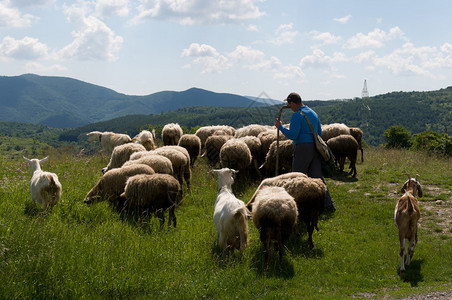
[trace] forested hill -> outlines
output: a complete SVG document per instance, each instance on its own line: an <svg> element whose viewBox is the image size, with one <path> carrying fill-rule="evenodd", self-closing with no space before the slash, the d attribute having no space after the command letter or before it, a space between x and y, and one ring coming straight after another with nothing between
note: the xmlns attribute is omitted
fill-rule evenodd
<svg viewBox="0 0 452 300"><path fill-rule="evenodd" d="M107 88L70 78L60 77L41 76L30 74L11 77L0 76L0 120L5 121L41 124L57 128L71 128L133 114L152 114L170 111L187 106L240 107L266 106L273 101L255 101L247 97L225 93L217 93L197 88L192 88L182 92L170 91L164 91L144 96L131 96L119 93Z"/></svg>

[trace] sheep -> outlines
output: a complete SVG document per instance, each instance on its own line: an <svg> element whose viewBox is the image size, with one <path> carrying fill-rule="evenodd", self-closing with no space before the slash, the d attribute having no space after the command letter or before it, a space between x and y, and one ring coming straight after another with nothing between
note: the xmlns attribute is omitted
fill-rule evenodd
<svg viewBox="0 0 452 300"><path fill-rule="evenodd" d="M228 168L236 170L240 172L245 173L244 171L248 169L251 163L252 159L251 153L246 143L242 140L233 138L229 140L224 143L220 150L220 163L223 168Z"/></svg>
<svg viewBox="0 0 452 300"><path fill-rule="evenodd" d="M183 135L183 131L179 124L175 123L169 123L164 126L162 130L162 135L163 145L177 145L181 136Z"/></svg>
<svg viewBox="0 0 452 300"><path fill-rule="evenodd" d="M158 154L166 157L172 162L173 171L174 176L178 179L181 186L183 185L183 181L185 180L188 189L190 189L191 172L189 155L185 148L177 146L164 146L151 151L148 151L154 154Z"/></svg>
<svg viewBox="0 0 452 300"><path fill-rule="evenodd" d="M179 140L178 146L185 148L188 152L190 156L190 165L192 168L198 156L200 155L201 151L201 141L199 137L194 134L183 134Z"/></svg>
<svg viewBox="0 0 452 300"><path fill-rule="evenodd" d="M265 131L259 133L258 138L260 139L262 146L262 152L265 156L268 152L272 143L277 140L277 131L276 129L273 129ZM288 139L282 134L279 135L280 141L284 140Z"/></svg>
<svg viewBox="0 0 452 300"><path fill-rule="evenodd" d="M327 143L333 154L339 164L339 170L343 171L346 157L350 160L349 170L350 168L349 174L355 177L357 173L356 168L357 152L359 147L357 142L354 137L350 135L343 134L329 139Z"/></svg>
<svg viewBox="0 0 452 300"><path fill-rule="evenodd" d="M89 133L87 133L88 138L88 142L92 142L96 140L99 140L104 151L109 154L112 153L115 147L121 145L132 142L132 140L129 135L125 134L116 133L112 132L107 132L93 131Z"/></svg>
<svg viewBox="0 0 452 300"><path fill-rule="evenodd" d="M144 146L146 150L153 150L156 148L155 141L156 140L155 135L155 129L151 132L147 130L142 130L142 131L132 138L132 142L138 143Z"/></svg>
<svg viewBox="0 0 452 300"><path fill-rule="evenodd" d="M237 138L243 137L246 136L253 136L257 137L259 134L260 133L268 130L268 126L264 125L256 124L251 124L240 128L235 131L234 137Z"/></svg>
<svg viewBox="0 0 452 300"><path fill-rule="evenodd" d="M296 202L292 196L288 194L284 187L270 186L259 190L256 195L252 211L252 219L255 226L260 231L260 239L265 247L265 258L268 269L269 260L270 246L272 240L276 241L278 246L280 263L284 254L284 245L290 236L293 228L297 222L298 214Z"/></svg>
<svg viewBox="0 0 452 300"><path fill-rule="evenodd" d="M350 135L350 130L348 126L342 123L334 123L330 124L323 124L321 125L322 133L322 139L326 142L331 138L344 134Z"/></svg>
<svg viewBox="0 0 452 300"><path fill-rule="evenodd" d="M258 187L246 206L251 212L252 210L254 201L259 190L267 186L277 186L282 187L294 198L297 205L299 220L304 222L306 225L309 237L308 238L309 247L314 248L312 237L314 227L318 232L318 219L324 209L326 190L326 186L321 178L311 178L300 172L291 172L288 173L269 178L264 179Z"/></svg>
<svg viewBox="0 0 452 300"><path fill-rule="evenodd" d="M32 175L30 182L30 187L31 197L34 202L40 204L44 205L46 212L49 208L50 210L60 201L62 194L62 186L58 178L57 174L45 171L42 170L40 165L48 160L48 156L40 160L38 159L30 159L23 157L28 164L30 168Z"/></svg>
<svg viewBox="0 0 452 300"><path fill-rule="evenodd" d="M202 157L207 156L207 158L209 165L213 167L214 166L219 162L219 156L221 148L227 140L231 139L231 136L227 135L214 135L208 137L205 143L205 151L202 155Z"/></svg>
<svg viewBox="0 0 452 300"><path fill-rule="evenodd" d="M205 145L207 138L213 134L216 130L223 130L227 135L232 136L235 134L235 130L236 129L231 126L225 125L215 125L211 126L203 126L197 129L195 133L195 135L199 137L201 141L201 150L203 153L205 146Z"/></svg>
<svg viewBox="0 0 452 300"><path fill-rule="evenodd" d="M111 155L110 160L108 164L105 168L102 169L102 173L104 173L112 169L121 167L124 163L130 159L131 154L136 153L134 152L144 151L146 150L144 146L140 144L134 143L130 143L128 144L120 145L114 148L114 149Z"/></svg>
<svg viewBox="0 0 452 300"><path fill-rule="evenodd" d="M164 217L164 213L167 209L169 213L168 227L171 227L171 222L175 228L176 226L176 219L175 210L177 205L182 198L182 193L181 186L177 180L172 176L167 174L141 174L130 177L127 181L123 192L120 196L126 199L126 206L129 208L135 208L141 210L145 210L149 212L153 212L160 220L160 228L162 228L165 221Z"/></svg>
<svg viewBox="0 0 452 300"><path fill-rule="evenodd" d="M294 149L294 144L292 140L287 139L279 142L278 156L279 162L278 171L277 169L278 174L284 173L291 172L292 168L292 160ZM264 171L265 177L269 177L275 173L276 165L277 141L273 141L269 149L265 158L265 162L259 168Z"/></svg>
<svg viewBox="0 0 452 300"><path fill-rule="evenodd" d="M252 159L252 165L253 165L257 175L260 177L261 175L259 170L259 166L264 162L265 156L263 152L262 151L262 144L260 140L260 139L255 136L245 136L238 139L244 141L245 143L248 147L250 151Z"/></svg>
<svg viewBox="0 0 452 300"><path fill-rule="evenodd" d="M174 174L174 173L171 161L166 157L158 154L150 153L146 153L147 155L140 157L136 159L132 159L132 155L130 160L124 163L122 167L123 167L134 164L144 164L149 166L156 172L154 173L166 174L170 174L170 175Z"/></svg>
<svg viewBox="0 0 452 300"><path fill-rule="evenodd" d="M362 141L363 132L360 128L356 127L350 127L350 135L351 135L355 138L358 143L359 147L359 149L361 152L361 161L364 162L363 152Z"/></svg>
<svg viewBox="0 0 452 300"><path fill-rule="evenodd" d="M152 168L146 165L142 164L134 164L132 165L124 166L110 170L104 174L90 190L87 194L84 199L84 203L89 204L100 202L98 201L108 200L114 203L117 201L120 195L124 190L126 183L128 177L140 174L154 174L155 172Z"/></svg>
<svg viewBox="0 0 452 300"><path fill-rule="evenodd" d="M217 235L218 244L223 251L223 254L226 249L238 249L241 254L248 245L248 227L247 218L250 214L246 208L244 202L236 198L232 191L232 185L234 181L233 176L238 171L228 168L210 170L218 175L218 193L216 199L214 208L213 219Z"/></svg>
<svg viewBox="0 0 452 300"><path fill-rule="evenodd" d="M394 215L395 222L398 228L398 232L400 245L400 255L401 261L400 272L405 273L405 265L409 265L414 252L415 246L418 240L417 238L418 222L420 218L420 211L418 201L416 197L417 192L421 198L422 196L422 189L417 179L418 175L416 175L414 179L408 174L406 174L409 179L404 184L402 188L403 195L399 199L396 205ZM408 249L406 249L406 240L408 240Z"/></svg>

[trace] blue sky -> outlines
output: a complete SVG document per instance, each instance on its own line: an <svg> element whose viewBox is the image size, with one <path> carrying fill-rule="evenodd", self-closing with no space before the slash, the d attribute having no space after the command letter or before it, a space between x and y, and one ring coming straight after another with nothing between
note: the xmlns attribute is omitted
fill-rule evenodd
<svg viewBox="0 0 452 300"><path fill-rule="evenodd" d="M360 96L365 79L370 96L396 91L430 91L452 86L452 1L438 0L423 1L413 0L346 1L334 0L220 0L101 0L79 1L39 0L0 0L0 76L14 76L26 73L42 75L70 77L109 88L128 95L144 95L166 90L181 91L194 87L223 92L255 97L264 95L274 99L284 99L291 91L296 91L306 100L348 99Z"/></svg>

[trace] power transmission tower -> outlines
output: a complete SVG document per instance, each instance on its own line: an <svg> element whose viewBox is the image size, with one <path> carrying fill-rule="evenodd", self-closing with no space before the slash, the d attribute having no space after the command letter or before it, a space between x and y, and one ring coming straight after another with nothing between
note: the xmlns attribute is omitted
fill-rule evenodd
<svg viewBox="0 0 452 300"><path fill-rule="evenodd" d="M362 96L361 97L362 99L370 97L369 96L368 90L367 88L367 84L366 80L364 80L364 84L362 92Z"/></svg>

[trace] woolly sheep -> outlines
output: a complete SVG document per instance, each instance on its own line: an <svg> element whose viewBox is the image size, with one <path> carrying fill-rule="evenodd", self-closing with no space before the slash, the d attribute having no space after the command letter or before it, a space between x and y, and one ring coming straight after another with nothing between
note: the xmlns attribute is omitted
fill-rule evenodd
<svg viewBox="0 0 452 300"><path fill-rule="evenodd" d="M169 213L168 228L172 223L175 228L176 226L176 219L175 210L182 197L182 192L180 184L173 176L166 174L154 174L150 175L146 174L141 174L130 177L127 181L124 190L124 192L120 195L126 199L126 206L129 208L135 208L141 210L145 210L149 212L153 212L160 220L160 227L163 227L164 221L164 213L167 209Z"/></svg>
<svg viewBox="0 0 452 300"><path fill-rule="evenodd" d="M155 135L155 129L151 132L147 130L142 130L141 132L137 134L133 139L132 137L132 142L138 143L144 146L147 151L152 150L156 148L155 141L156 140Z"/></svg>
<svg viewBox="0 0 452 300"><path fill-rule="evenodd" d="M47 172L42 170L40 164L47 161L49 157L46 157L40 160L38 159L30 159L23 157L28 164L30 168L32 175L30 182L30 187L31 197L34 202L40 204L44 205L45 210L51 209L60 201L62 194L62 186L59 181L58 177L55 173Z"/></svg>
<svg viewBox="0 0 452 300"><path fill-rule="evenodd" d="M276 128L274 129L273 129L261 132L258 136L261 142L262 148L262 152L265 158L265 156L268 152L272 143L277 140L277 132ZM283 134L279 134L279 137L280 141L284 140L288 140L287 139Z"/></svg>
<svg viewBox="0 0 452 300"><path fill-rule="evenodd" d="M255 136L245 136L238 139L243 141L248 147L250 151L252 159L252 164L255 170L257 175L260 177L261 175L259 170L259 166L264 162L265 156L262 150L262 144L260 140L260 139Z"/></svg>
<svg viewBox="0 0 452 300"><path fill-rule="evenodd" d="M357 152L359 147L357 142L353 136L349 135L339 135L328 140L327 143L333 154L339 164L340 171L343 171L346 157L350 160L349 170L350 168L349 174L355 177L357 173L356 168Z"/></svg>
<svg viewBox="0 0 452 300"><path fill-rule="evenodd" d="M292 140L284 140L279 142L278 156L279 158L278 174L286 173L291 172L292 168L292 160L294 149L294 144ZM261 165L260 169L263 170L266 177L269 177L275 174L276 168L276 161L277 143L275 140L271 145L269 150L265 158L265 162Z"/></svg>
<svg viewBox="0 0 452 300"><path fill-rule="evenodd" d="M220 158L219 156L220 154L221 147L225 144L227 140L231 139L232 138L228 135L214 135L208 137L205 144L205 151L202 156L202 157L207 156L207 159L210 166L214 166L219 162Z"/></svg>
<svg viewBox="0 0 452 300"><path fill-rule="evenodd" d="M264 125L256 124L249 124L251 125L244 126L238 129L236 129L234 137L237 138L248 136L253 136L257 137L260 133L268 130L268 126Z"/></svg>
<svg viewBox="0 0 452 300"><path fill-rule="evenodd" d="M121 145L132 142L132 140L129 135L125 134L116 133L112 132L107 132L93 131L89 133L87 133L88 138L88 142L92 142L96 140L99 140L104 151L109 154L112 153L115 147Z"/></svg>
<svg viewBox="0 0 452 300"><path fill-rule="evenodd" d="M273 177L264 179L258 187L246 206L250 210L252 210L255 198L260 189L267 186L277 186L282 187L294 198L297 205L299 220L303 221L306 225L309 237L308 242L310 247L313 248L312 236L314 228L318 231L319 230L317 225L319 217L323 211L324 207L326 191L326 187L321 178L311 178L300 172L292 172Z"/></svg>
<svg viewBox="0 0 452 300"><path fill-rule="evenodd" d="M190 164L192 168L194 164L201 151L201 141L199 137L194 134L185 134L183 135L182 135L179 141L178 146L180 146L184 148L188 151L190 158Z"/></svg>
<svg viewBox="0 0 452 300"><path fill-rule="evenodd" d="M421 198L422 196L422 190L421 186L417 180L418 175L413 178L408 174L406 174L409 178L404 184L402 188L403 196L400 197L395 207L394 218L396 224L398 228L398 232L400 245L400 253L401 263L400 272L405 273L405 265L409 265L415 249L418 240L417 236L418 224L420 217L420 211L418 201L416 197L417 192ZM408 247L406 247L406 240L408 240Z"/></svg>
<svg viewBox="0 0 452 300"><path fill-rule="evenodd" d="M350 129L350 133L356 140L357 141L359 146L359 150L361 151L361 161L364 162L363 152L362 141L363 132L360 128L356 127L351 127Z"/></svg>
<svg viewBox="0 0 452 300"><path fill-rule="evenodd" d="M117 201L120 195L124 190L126 183L128 177L140 174L155 174L154 170L150 167L146 165L142 164L134 164L132 165L124 166L120 168L116 168L109 171L104 174L91 189L87 194L84 199L85 204L90 204L105 200L113 202Z"/></svg>
<svg viewBox="0 0 452 300"><path fill-rule="evenodd" d="M247 219L249 213L245 206L244 202L236 198L232 191L232 185L234 181L233 176L238 171L227 168L223 168L210 171L218 175L218 192L215 203L213 218L214 223L220 248L224 251L227 249L238 249L241 254L248 244L248 226Z"/></svg>
<svg viewBox="0 0 452 300"><path fill-rule="evenodd" d="M183 135L183 131L179 124L175 123L169 123L164 126L162 130L162 135L163 145L177 145L181 136Z"/></svg>
<svg viewBox="0 0 452 300"><path fill-rule="evenodd" d="M166 174L170 174L170 175L174 174L173 168L171 162L167 157L153 153L146 153L147 155L140 157L136 159L132 159L132 155L130 160L124 163L122 167L128 166L134 164L142 164L150 166L155 172L155 173Z"/></svg>
<svg viewBox="0 0 452 300"><path fill-rule="evenodd" d="M108 167L103 168L102 171L104 173L112 169L121 167L124 163L130 159L131 154L136 153L134 152L144 151L146 150L144 146L140 144L133 143L130 143L126 144L115 147L111 155L110 160L107 166Z"/></svg>
<svg viewBox="0 0 452 300"><path fill-rule="evenodd" d="M257 192L253 206L252 215L252 219L255 226L260 231L260 239L265 247L265 256L267 267L268 268L270 248L272 240L277 242L279 253L279 258L281 262L284 254L284 245L290 236L294 227L297 222L298 214L296 202L293 197L289 195L283 187L269 186L261 189Z"/></svg>
<svg viewBox="0 0 452 300"><path fill-rule="evenodd" d="M331 138L338 136L342 134L350 135L350 130L348 126L342 123L334 123L330 124L323 124L321 125L322 133L322 138L325 142L329 140Z"/></svg>
<svg viewBox="0 0 452 300"><path fill-rule="evenodd" d="M185 180L188 189L190 189L191 172L190 165L189 155L185 148L180 147L176 146L164 146L151 151L150 152L161 155L167 157L171 161L173 169L174 175L178 180L181 186L183 185L183 181Z"/></svg>
<svg viewBox="0 0 452 300"><path fill-rule="evenodd" d="M246 143L242 140L233 138L227 141L223 145L220 150L220 163L223 168L228 168L236 170L242 172L248 169L250 165L252 160L251 153Z"/></svg>
<svg viewBox="0 0 452 300"><path fill-rule="evenodd" d="M207 138L211 136L215 131L219 130L223 130L227 135L232 136L235 134L235 130L236 129L231 126L225 125L215 125L211 126L203 126L197 129L195 133L195 135L199 137L201 141L201 151L204 151L205 145Z"/></svg>

